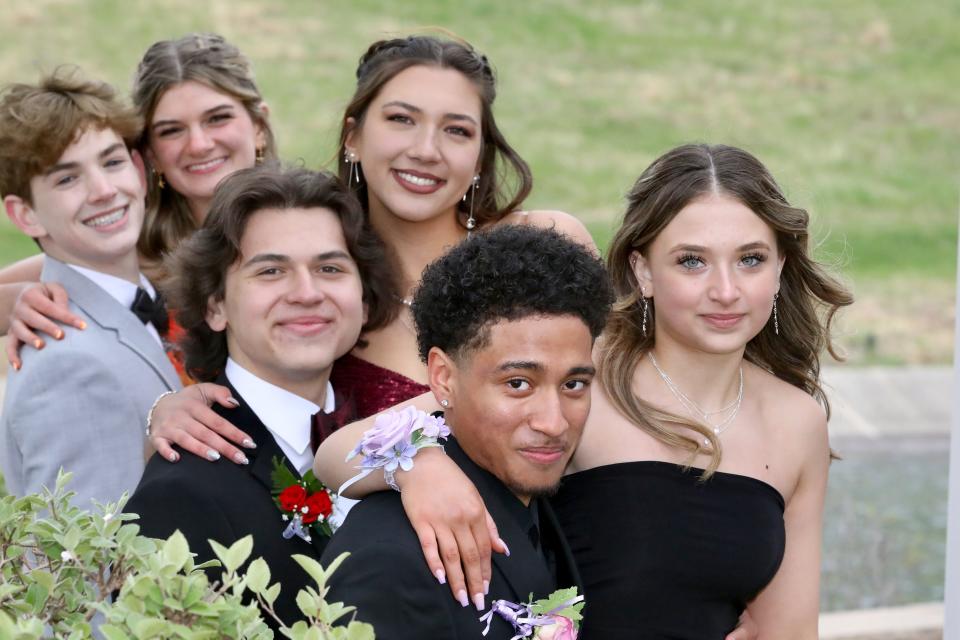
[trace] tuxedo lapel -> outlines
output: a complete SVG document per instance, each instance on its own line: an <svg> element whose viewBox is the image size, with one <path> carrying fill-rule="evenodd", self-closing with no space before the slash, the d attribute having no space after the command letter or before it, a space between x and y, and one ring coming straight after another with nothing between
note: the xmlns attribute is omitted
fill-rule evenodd
<svg viewBox="0 0 960 640"><path fill-rule="evenodd" d="M230 388L232 398L236 398L240 404L236 408L222 411L221 415L250 436L258 446L247 451L249 475L265 488L272 501L274 459L280 460L295 477L302 476L290 463L270 432L224 375L221 374L216 383ZM310 545L315 549L317 558L322 555L327 539L312 534ZM278 523L282 522L279 516L278 507Z"/></svg>
<svg viewBox="0 0 960 640"><path fill-rule="evenodd" d="M504 491L498 491L494 483L499 484L499 480L473 464L452 438L445 446L447 452L475 485L498 529L499 535L506 543L511 552L509 557L502 554L492 554L492 565L502 574L512 591L512 597L517 598L516 602L526 601L532 592L540 597L548 595L555 590L556 586L543 558L533 546L527 532L520 527L504 502ZM505 499L516 499L507 495Z"/></svg>
<svg viewBox="0 0 960 640"><path fill-rule="evenodd" d="M541 531L541 538L545 546L550 546L554 551L556 562L557 588L567 588L575 585L581 595L584 591L583 583L572 552L560 526L559 521L548 500L539 499L539 508Z"/></svg>
<svg viewBox="0 0 960 640"><path fill-rule="evenodd" d="M114 332L118 341L135 353L149 366L154 370L169 390L179 389L181 385L178 375L166 355L162 347L133 313L124 307L105 291L93 282L65 264L49 256L45 256L41 280L46 281L61 282L67 290L71 301L102 328Z"/></svg>

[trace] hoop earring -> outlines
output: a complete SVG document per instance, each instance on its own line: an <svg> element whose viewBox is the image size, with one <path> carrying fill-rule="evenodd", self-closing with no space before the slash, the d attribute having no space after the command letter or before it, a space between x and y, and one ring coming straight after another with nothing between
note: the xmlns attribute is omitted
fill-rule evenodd
<svg viewBox="0 0 960 640"><path fill-rule="evenodd" d="M360 182L359 169L359 160L355 152L351 151L344 151L344 160L351 165L349 173L348 182L353 180L358 186Z"/></svg>
<svg viewBox="0 0 960 640"><path fill-rule="evenodd" d="M773 304L773 317L774 323L775 335L779 336L779 327L778 316L777 301L779 296L779 292L777 292L774 297Z"/></svg>
<svg viewBox="0 0 960 640"><path fill-rule="evenodd" d="M647 335L647 323L649 304L645 295L644 287L641 287L642 318L642 334L645 338Z"/></svg>
<svg viewBox="0 0 960 640"><path fill-rule="evenodd" d="M467 197L467 193L471 193L470 203L469 216L466 222L466 228L469 236L471 232L476 226L476 220L474 216L474 204L479 181L479 173L472 178L472 185L464 195L462 200L465 202Z"/></svg>

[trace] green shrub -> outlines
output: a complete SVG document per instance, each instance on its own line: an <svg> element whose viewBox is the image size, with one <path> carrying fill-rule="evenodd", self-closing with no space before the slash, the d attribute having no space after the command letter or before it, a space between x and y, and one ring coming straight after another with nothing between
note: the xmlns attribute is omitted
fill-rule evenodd
<svg viewBox="0 0 960 640"><path fill-rule="evenodd" d="M228 548L213 543L218 560L196 565L185 538L178 531L165 541L142 537L132 515L121 513L125 497L117 504L98 505L91 513L70 504L71 494L66 489L71 473L59 476L54 491L20 498L9 496L0 497L0 639L31 640L50 636L72 640L92 638L95 616L102 636L108 640L178 638L184 639L241 638L264 639L274 637L261 616L274 615L272 605L280 591L280 584L270 585L270 569L261 557L252 561L244 574L238 572L252 553L252 539L248 536ZM352 619L347 626L333 627L333 623L353 613L353 607L326 602L327 580L345 556L341 556L325 569L309 556L294 556L317 585L300 591L296 600L305 618L288 628L280 620L282 636L298 640L373 640L373 627ZM223 567L222 580L211 584L203 568L218 565ZM252 601L245 604L242 597L248 590ZM115 602L109 596L119 591Z"/></svg>

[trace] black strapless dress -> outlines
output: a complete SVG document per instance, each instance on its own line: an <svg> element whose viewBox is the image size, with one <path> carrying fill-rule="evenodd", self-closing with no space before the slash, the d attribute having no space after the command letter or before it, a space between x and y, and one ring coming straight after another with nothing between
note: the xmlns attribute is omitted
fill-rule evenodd
<svg viewBox="0 0 960 640"><path fill-rule="evenodd" d="M751 477L718 472L706 482L699 482L701 471L663 462L643 461L608 465L566 476L553 503L580 570L586 602L582 637L586 640L652 639L721 640L734 628L747 602L772 580L782 560L785 542L783 497L773 486Z"/></svg>

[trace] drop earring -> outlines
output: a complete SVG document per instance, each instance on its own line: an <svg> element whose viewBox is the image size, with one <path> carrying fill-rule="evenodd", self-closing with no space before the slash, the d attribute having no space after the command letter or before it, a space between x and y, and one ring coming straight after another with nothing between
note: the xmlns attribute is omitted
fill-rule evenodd
<svg viewBox="0 0 960 640"><path fill-rule="evenodd" d="M469 216L466 222L466 228L469 236L472 231L476 226L476 220L474 216L474 206L479 180L479 173L472 178L472 186L463 197L464 203L466 200L468 192L471 195L470 200Z"/></svg>
<svg viewBox="0 0 960 640"><path fill-rule="evenodd" d="M354 151L345 151L344 155L345 161L351 165L349 175L348 182L353 180L358 186L360 182L359 171L359 161L358 157Z"/></svg>
<svg viewBox="0 0 960 640"><path fill-rule="evenodd" d="M777 301L779 296L779 292L777 292L774 297L773 304L773 317L774 323L775 335L779 336L779 329L778 314Z"/></svg>
<svg viewBox="0 0 960 640"><path fill-rule="evenodd" d="M166 184L163 177L163 173L156 172L155 173L157 180L157 185L160 190L162 190L165 188Z"/></svg>
<svg viewBox="0 0 960 640"><path fill-rule="evenodd" d="M265 158L263 148L256 148L255 163L257 165L263 164Z"/></svg>
<svg viewBox="0 0 960 640"><path fill-rule="evenodd" d="M642 321L641 326L642 334L645 338L647 335L647 326L648 308L649 304L645 295L644 289L641 285Z"/></svg>

